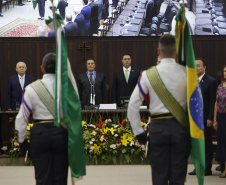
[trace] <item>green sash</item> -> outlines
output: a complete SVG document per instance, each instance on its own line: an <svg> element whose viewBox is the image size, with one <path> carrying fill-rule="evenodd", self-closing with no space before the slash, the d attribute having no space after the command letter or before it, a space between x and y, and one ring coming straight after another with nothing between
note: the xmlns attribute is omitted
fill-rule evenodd
<svg viewBox="0 0 226 185"><path fill-rule="evenodd" d="M34 90L42 102L52 115L54 116L55 107L55 103L53 98L52 96L41 80L36 80L36 81L30 84L30 85Z"/></svg>
<svg viewBox="0 0 226 185"><path fill-rule="evenodd" d="M186 113L181 106L172 95L168 90L165 85L162 81L161 77L160 77L156 67L152 67L147 70L146 73L150 83L155 92L166 107L170 112L177 120L177 121L187 129L189 130L189 121L188 117Z"/></svg>
<svg viewBox="0 0 226 185"><path fill-rule="evenodd" d="M50 93L41 80L37 80L29 85L31 85L31 86L34 90L42 102L49 111L53 116L54 118L55 112L55 101L51 94ZM68 128L68 127L67 123L61 122L60 121L60 125L67 130Z"/></svg>

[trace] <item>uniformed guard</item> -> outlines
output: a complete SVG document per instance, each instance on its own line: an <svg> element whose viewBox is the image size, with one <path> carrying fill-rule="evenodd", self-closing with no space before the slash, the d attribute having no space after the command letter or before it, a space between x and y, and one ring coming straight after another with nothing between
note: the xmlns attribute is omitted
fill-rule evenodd
<svg viewBox="0 0 226 185"><path fill-rule="evenodd" d="M54 126L54 107L55 85L55 60L56 56L54 53L50 53L44 56L42 61L41 70L44 74L42 79L38 80L27 86L24 94L22 99L22 103L18 114L16 118L15 124L15 128L18 132L19 136L19 142L22 143L26 137L27 128L27 124L30 114L32 113L34 121L34 125L31 129L30 140L30 150L31 158L34 164L35 172L36 185L67 185L68 163L68 154L67 150L68 136L67 130L61 127Z"/></svg>
<svg viewBox="0 0 226 185"><path fill-rule="evenodd" d="M150 162L152 170L152 177L153 185L180 185L184 184L187 171L187 163L191 148L190 143L190 136L188 128L187 130L189 124L186 112L187 104L187 92L186 94L187 86L186 68L175 61L176 55L176 44L174 36L167 34L161 37L159 41L159 47L157 50L162 62L157 66L149 69L143 72L139 82L131 96L128 108L128 115L133 131L137 138L140 144L146 144L147 139L149 142L149 146ZM152 120L149 129L149 138L147 138L141 125L140 120L139 108L148 92L150 97L149 112L150 110Z"/></svg>

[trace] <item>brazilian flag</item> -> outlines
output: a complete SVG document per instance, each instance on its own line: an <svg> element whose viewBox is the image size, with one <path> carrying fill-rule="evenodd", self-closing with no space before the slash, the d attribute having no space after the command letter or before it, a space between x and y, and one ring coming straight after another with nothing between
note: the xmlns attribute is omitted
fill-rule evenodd
<svg viewBox="0 0 226 185"><path fill-rule="evenodd" d="M186 21L185 12L183 7L178 10L176 17L176 32L175 34L177 46L177 62L181 64L186 65L187 75L187 92L188 112L190 129L191 141L191 158L195 166L198 181L199 185L204 185L205 163L205 145L204 134L203 111L203 105L200 85L198 79L196 68L195 59L193 48L192 41L188 25Z"/></svg>

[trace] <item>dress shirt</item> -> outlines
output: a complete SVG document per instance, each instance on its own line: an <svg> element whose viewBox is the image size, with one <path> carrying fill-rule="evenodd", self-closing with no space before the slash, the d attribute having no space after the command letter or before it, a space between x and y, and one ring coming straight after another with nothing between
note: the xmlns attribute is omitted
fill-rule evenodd
<svg viewBox="0 0 226 185"><path fill-rule="evenodd" d="M54 118L52 114L50 113L46 107L42 102L34 90L30 85L28 85L25 90L24 99L29 107L32 111L33 115L33 119L42 120L53 120ZM23 114L30 115L30 112L24 111L24 104L22 103L18 114L15 121L15 130L17 130L19 135L19 142L22 143L26 137L27 127L27 122L25 118L26 116ZM55 74L44 74L42 79L41 80L52 96L54 99L55 95Z"/></svg>
<svg viewBox="0 0 226 185"><path fill-rule="evenodd" d="M18 74L19 81L22 89L23 90L25 82L25 74L22 76L21 76Z"/></svg>
<svg viewBox="0 0 226 185"><path fill-rule="evenodd" d="M186 68L179 64L177 64L175 60L171 58L162 59L160 64L156 67L161 78L167 89L182 107L186 112L187 106L187 81ZM132 126L134 134L137 135L143 133L143 129L140 123L140 113L139 115L140 106L143 102L144 98L139 90L139 86L138 88L137 84L130 98L128 109L128 117ZM144 71L140 80L140 84L145 94L149 93L150 102L149 107L149 111L151 114L160 113L169 113L169 111L162 102L157 95L151 85L149 81L147 76L146 71Z"/></svg>
<svg viewBox="0 0 226 185"><path fill-rule="evenodd" d="M128 79L129 79L131 68L131 66L127 69L125 67L123 67L124 74L126 77L125 73L126 75L126 69L127 71L128 70L127 74L128 72Z"/></svg>
<svg viewBox="0 0 226 185"><path fill-rule="evenodd" d="M198 80L200 83L202 79L205 74L204 72L204 74L199 77L198 76Z"/></svg>
<svg viewBox="0 0 226 185"><path fill-rule="evenodd" d="M93 83L95 83L95 79L96 73L94 70L92 73L92 79ZM90 73L92 72L87 71L88 77L90 80Z"/></svg>

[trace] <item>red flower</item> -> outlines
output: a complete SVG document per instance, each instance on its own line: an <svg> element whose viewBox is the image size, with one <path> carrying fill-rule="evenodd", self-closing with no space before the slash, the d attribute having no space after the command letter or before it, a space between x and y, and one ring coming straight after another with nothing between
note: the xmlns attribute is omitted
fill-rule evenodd
<svg viewBox="0 0 226 185"><path fill-rule="evenodd" d="M121 128L126 121L126 119L124 119L120 125L119 123L119 125Z"/></svg>
<svg viewBox="0 0 226 185"><path fill-rule="evenodd" d="M102 121L102 117L100 117L100 124L97 124L95 125L101 129L102 126L105 122Z"/></svg>

